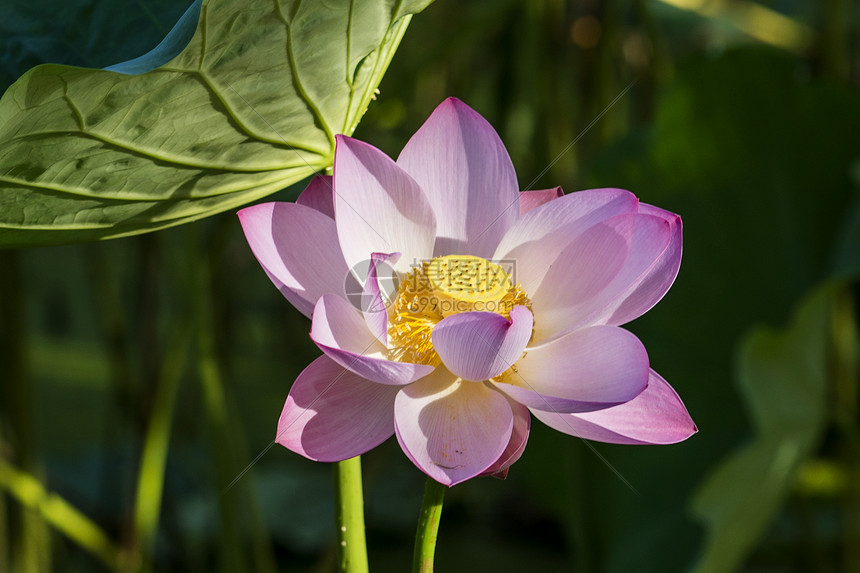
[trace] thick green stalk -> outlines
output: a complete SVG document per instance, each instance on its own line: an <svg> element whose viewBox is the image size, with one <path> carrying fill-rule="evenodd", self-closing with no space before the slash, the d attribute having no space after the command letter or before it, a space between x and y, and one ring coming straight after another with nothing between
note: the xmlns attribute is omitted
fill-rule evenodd
<svg viewBox="0 0 860 573"><path fill-rule="evenodd" d="M416 536L413 560L413 573L432 573L434 565L434 559L437 536L441 515L446 486L443 485L428 477L426 482L423 502Z"/></svg>
<svg viewBox="0 0 860 573"><path fill-rule="evenodd" d="M364 521L363 494L360 455L356 457L336 463L334 467L336 486L336 498L339 568L340 573L368 573L368 565Z"/></svg>

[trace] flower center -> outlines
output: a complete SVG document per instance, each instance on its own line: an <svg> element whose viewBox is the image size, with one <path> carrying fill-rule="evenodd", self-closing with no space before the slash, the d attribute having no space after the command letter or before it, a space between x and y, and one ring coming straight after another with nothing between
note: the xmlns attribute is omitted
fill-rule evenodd
<svg viewBox="0 0 860 573"><path fill-rule="evenodd" d="M519 283L513 283L510 274L499 265L483 258L465 255L448 255L423 262L412 269L403 279L398 286L395 303L389 315L388 331L392 360L435 365L441 361L432 345L431 338L433 327L445 317L464 312L475 311L485 311L494 312L509 319L511 310L516 306L523 305L531 309L531 301Z"/></svg>

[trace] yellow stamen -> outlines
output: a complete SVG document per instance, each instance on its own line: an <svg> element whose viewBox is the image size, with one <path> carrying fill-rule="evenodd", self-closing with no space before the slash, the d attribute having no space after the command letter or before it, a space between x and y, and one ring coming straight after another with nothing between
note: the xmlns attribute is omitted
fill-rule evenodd
<svg viewBox="0 0 860 573"><path fill-rule="evenodd" d="M423 262L407 274L399 285L396 300L390 315L388 332L391 348L391 359L402 361L433 365L439 364L440 360L432 345L431 338L433 327L445 317L464 312L475 311L495 312L509 319L511 310L516 306L523 305L531 309L531 302L519 283L513 284L510 276L500 265L478 257L461 255L450 255Z"/></svg>

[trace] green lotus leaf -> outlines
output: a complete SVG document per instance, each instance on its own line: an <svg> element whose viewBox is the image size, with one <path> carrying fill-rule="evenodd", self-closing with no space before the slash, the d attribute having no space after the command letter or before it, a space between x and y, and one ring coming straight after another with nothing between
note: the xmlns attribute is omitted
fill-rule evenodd
<svg viewBox="0 0 860 573"><path fill-rule="evenodd" d="M31 69L8 89L0 101L0 246L12 247L64 243L133 235L187 222L243 205L297 182L332 165L335 133L351 134L366 109L413 15L432 0L334 0L323 2L292 0L197 0L160 44L145 56L102 70L47 64Z"/></svg>
<svg viewBox="0 0 860 573"><path fill-rule="evenodd" d="M708 525L707 539L697 565L692 570L698 573L706 573L738 570L757 542L767 530L796 480L800 468L817 449L828 420L827 394L833 383L835 350L832 327L836 317L851 315L840 310L839 305L849 291L844 282L834 281L827 283L805 298L791 325L783 330L758 327L749 332L740 349L739 362L739 388L751 413L756 431L754 439L733 452L714 469L698 489L692 501L693 512Z"/></svg>

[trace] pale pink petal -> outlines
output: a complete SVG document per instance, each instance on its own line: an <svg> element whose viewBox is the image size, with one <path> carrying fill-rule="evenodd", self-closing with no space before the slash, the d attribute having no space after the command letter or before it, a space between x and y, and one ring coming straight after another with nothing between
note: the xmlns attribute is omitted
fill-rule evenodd
<svg viewBox="0 0 860 573"><path fill-rule="evenodd" d="M340 250L334 220L310 207L289 203L273 202L255 205L238 211L238 215L247 240L254 254L272 281L287 299L301 312L307 316L311 316L316 301L325 293L343 294L347 267Z"/></svg>
<svg viewBox="0 0 860 573"><path fill-rule="evenodd" d="M564 195L563 191L561 187L543 190L533 190L521 191L519 195L520 210L520 214L524 215L529 211Z"/></svg>
<svg viewBox="0 0 860 573"><path fill-rule="evenodd" d="M531 417L528 408L519 403L508 400L512 409L514 417L513 429L508 445L505 450L496 462L489 468L482 473L482 475L490 475L502 479L506 478L507 474L508 468L518 461L525 449L529 434Z"/></svg>
<svg viewBox="0 0 860 573"><path fill-rule="evenodd" d="M443 367L439 367L433 374L402 388L395 399L394 414L397 439L406 455L425 473L440 483L451 486L481 474L494 464L506 450L511 438L514 417L508 400L499 392L479 382L459 381Z"/></svg>
<svg viewBox="0 0 860 573"><path fill-rule="evenodd" d="M683 441L698 431L685 407L677 394L661 376L652 370L650 374L648 387L634 399L623 404L602 410L592 412L575 414L564 414L548 412L533 409L532 413L545 424L561 432L585 439L618 444L669 444Z"/></svg>
<svg viewBox="0 0 860 573"><path fill-rule="evenodd" d="M276 442L301 455L316 461L331 462L344 460L364 453L380 444L394 433L393 412L395 399L399 388L375 383L364 379L341 367L325 356L321 356L309 365L298 377L291 388L278 423Z"/></svg>
<svg viewBox="0 0 860 573"><path fill-rule="evenodd" d="M407 272L414 262L432 257L436 223L433 211L424 193L415 181L382 152L370 145L338 134L334 164L335 210L338 236L345 259L350 268L368 260L373 252L402 252L397 268L398 272Z"/></svg>
<svg viewBox="0 0 860 573"><path fill-rule="evenodd" d="M320 349L335 362L358 375L381 384L398 385L408 384L432 372L432 366L402 362L393 362L385 358L385 349L379 341L368 328L362 313L343 298L332 295L323 295L314 310L310 336Z"/></svg>
<svg viewBox="0 0 860 573"><path fill-rule="evenodd" d="M647 387L649 376L649 361L645 348L635 335L618 327L601 325L577 330L540 347L528 349L526 355L515 364L516 372L501 381L496 381L496 386L513 399L531 408L563 413L592 411L627 402L641 393Z"/></svg>
<svg viewBox="0 0 860 573"><path fill-rule="evenodd" d="M673 283L679 271L682 253L682 225L681 218L675 214L647 204L640 204L639 212L660 217L666 220L670 226L670 243L658 259L636 282L632 289L625 297L621 303L606 320L607 323L619 325L627 323L640 316L652 308L666 293Z"/></svg>
<svg viewBox="0 0 860 573"><path fill-rule="evenodd" d="M521 356L532 334L533 320L531 312L524 306L517 306L510 311L510 321L495 312L478 311L455 314L445 318L434 327L431 337L432 344L445 366L454 374L466 380L478 381L488 379L500 374L512 366Z"/></svg>
<svg viewBox="0 0 860 573"><path fill-rule="evenodd" d="M402 151L397 161L398 165L411 175L425 191L436 215L437 235L434 255L462 254L489 258L501 237L519 217L518 187L515 172L509 156L497 133L483 117L462 102L454 98L449 98L439 105L425 123L413 136Z"/></svg>
<svg viewBox="0 0 860 573"><path fill-rule="evenodd" d="M515 224L502 239L492 256L494 261L513 261L515 265L514 282L519 282L528 293L533 294L541 283L545 274L563 249L579 235L596 224L620 214L635 213L638 208L638 201L632 193L618 189L593 189L571 193L532 209Z"/></svg>
<svg viewBox="0 0 860 573"><path fill-rule="evenodd" d="M333 177L326 175L316 175L298 197L296 203L310 207L334 219L334 206Z"/></svg>
<svg viewBox="0 0 860 573"><path fill-rule="evenodd" d="M388 309L394 294L393 287L396 277L393 267L399 259L401 253L372 253L367 279L364 287L362 299L362 309L367 326L374 335L383 345L387 345L388 335Z"/></svg>
<svg viewBox="0 0 860 573"><path fill-rule="evenodd" d="M641 278L660 258L668 246L670 237L670 224L662 218L641 214L627 214L617 216L597 224L581 234L569 244L552 264L536 291L530 293L536 326L534 341L538 344L584 326L603 323Z"/></svg>

